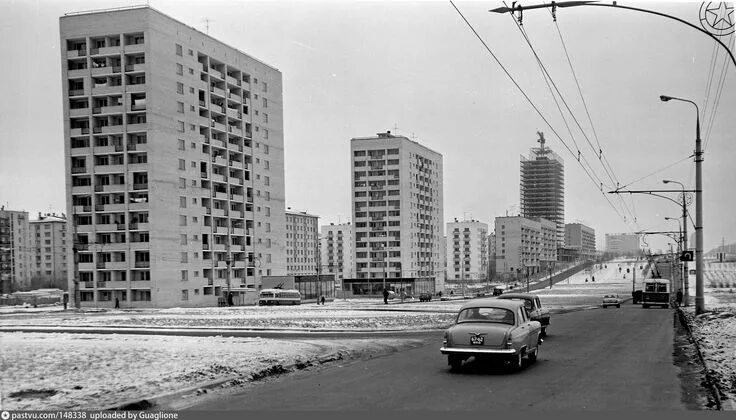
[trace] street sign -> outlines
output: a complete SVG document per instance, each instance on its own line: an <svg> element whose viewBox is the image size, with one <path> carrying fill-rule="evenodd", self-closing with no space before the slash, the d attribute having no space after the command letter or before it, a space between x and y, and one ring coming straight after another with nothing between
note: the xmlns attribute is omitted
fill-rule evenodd
<svg viewBox="0 0 736 420"><path fill-rule="evenodd" d="M693 261L694 259L694 252L692 251L684 251L681 253L680 260L681 261Z"/></svg>

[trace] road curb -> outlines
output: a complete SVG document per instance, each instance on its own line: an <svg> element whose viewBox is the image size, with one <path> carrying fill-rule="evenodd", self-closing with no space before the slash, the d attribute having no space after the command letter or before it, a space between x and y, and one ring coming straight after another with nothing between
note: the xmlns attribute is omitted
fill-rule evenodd
<svg viewBox="0 0 736 420"><path fill-rule="evenodd" d="M344 359L345 352L337 352L318 356L306 361L298 360L287 365L275 364L261 370L244 375L232 375L174 391L164 393L151 397L129 400L104 408L105 411L126 411L131 410L135 411L148 410L156 408L165 408L166 403L178 400L192 394L200 395L205 394L210 390L217 388L222 388L260 381L266 378L305 369L309 367Z"/></svg>
<svg viewBox="0 0 736 420"><path fill-rule="evenodd" d="M694 338L690 324L687 317L684 312L679 306L676 309L680 322L686 329L689 341L694 344L698 357L704 368L705 383L708 389L709 388L716 403L716 407L718 411L724 411L724 403L721 399L722 392L718 383L712 376L710 373L711 372L705 359L702 354L698 341ZM733 410L735 408L733 402L726 400L726 404L729 408L729 410Z"/></svg>

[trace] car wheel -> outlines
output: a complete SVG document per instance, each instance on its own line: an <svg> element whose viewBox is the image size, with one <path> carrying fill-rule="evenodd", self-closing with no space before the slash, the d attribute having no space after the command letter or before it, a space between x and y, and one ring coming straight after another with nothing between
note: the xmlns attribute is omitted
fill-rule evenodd
<svg viewBox="0 0 736 420"><path fill-rule="evenodd" d="M448 363L453 371L459 370L462 364L462 359L460 356L454 355L448 355Z"/></svg>
<svg viewBox="0 0 736 420"><path fill-rule="evenodd" d="M617 304L616 307L619 308L620 308L620 304Z"/></svg>
<svg viewBox="0 0 736 420"><path fill-rule="evenodd" d="M510 359L510 365L509 367L511 372L518 371L522 370L523 364L523 354L521 349L517 354Z"/></svg>
<svg viewBox="0 0 736 420"><path fill-rule="evenodd" d="M538 357L539 346L537 346L533 352L529 354L528 353L528 358L530 362L530 363L534 363L537 361Z"/></svg>

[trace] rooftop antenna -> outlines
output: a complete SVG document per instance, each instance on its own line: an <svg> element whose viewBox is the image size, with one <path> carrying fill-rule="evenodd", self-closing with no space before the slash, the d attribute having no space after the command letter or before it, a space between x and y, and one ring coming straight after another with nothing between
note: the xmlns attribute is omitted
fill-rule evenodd
<svg viewBox="0 0 736 420"><path fill-rule="evenodd" d="M206 17L201 20L204 22L205 22L206 28L206 34L209 35L209 25L211 21L212 23L212 19Z"/></svg>

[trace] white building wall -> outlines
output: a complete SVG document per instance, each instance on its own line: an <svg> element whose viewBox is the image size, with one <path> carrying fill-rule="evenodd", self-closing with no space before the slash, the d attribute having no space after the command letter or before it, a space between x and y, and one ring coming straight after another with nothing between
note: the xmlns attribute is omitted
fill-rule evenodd
<svg viewBox="0 0 736 420"><path fill-rule="evenodd" d="M342 279L348 279L352 278L354 269L353 252L354 235L353 234L353 224L349 223L333 224L321 226L321 232L320 241L322 272L336 275L336 281L339 285Z"/></svg>
<svg viewBox="0 0 736 420"><path fill-rule="evenodd" d="M446 228L448 240L447 247L448 279L461 280L485 281L487 277L488 245L487 243L488 227L486 223L475 221L464 221L460 222L448 222Z"/></svg>

